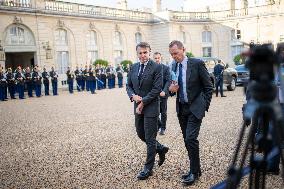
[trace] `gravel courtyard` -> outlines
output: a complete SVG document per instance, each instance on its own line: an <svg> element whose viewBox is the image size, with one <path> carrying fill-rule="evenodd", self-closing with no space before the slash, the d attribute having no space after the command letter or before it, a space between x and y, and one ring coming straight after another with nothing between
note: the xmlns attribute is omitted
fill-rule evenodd
<svg viewBox="0 0 284 189"><path fill-rule="evenodd" d="M146 147L136 135L134 124L133 107L126 94L125 89L117 89L99 91L94 95L84 92L71 95L65 91L58 96L51 96L39 98L30 98L23 100L10 100L6 102L0 103L0 188L107 188L111 189L122 188L186 188L180 182L180 176L188 170L188 164L187 155L175 111L175 98L169 98L168 105L168 118L166 135L158 136L158 140L170 147L165 163L161 167L155 166L154 175L145 181L137 181L136 176L143 166L146 155ZM209 112L203 120L200 137L202 176L197 183L189 188L208 188L225 178L226 170L230 162L241 124L241 107L244 101L242 88L238 88L232 92L225 91L226 98L213 97ZM283 188L283 183L280 176L269 176L267 188Z"/></svg>

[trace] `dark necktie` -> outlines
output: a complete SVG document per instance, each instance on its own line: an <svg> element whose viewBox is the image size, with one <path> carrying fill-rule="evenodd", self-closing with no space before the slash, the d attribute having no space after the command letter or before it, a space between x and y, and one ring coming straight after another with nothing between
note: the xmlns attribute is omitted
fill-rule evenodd
<svg viewBox="0 0 284 189"><path fill-rule="evenodd" d="M182 104L183 103L185 102L184 97L183 86L182 73L183 69L182 71L182 65L183 64L179 63L179 73L178 78L179 92L179 100Z"/></svg>
<svg viewBox="0 0 284 189"><path fill-rule="evenodd" d="M144 66L144 64L140 64L140 70L138 76L138 80L140 81L142 77L144 69L145 64Z"/></svg>

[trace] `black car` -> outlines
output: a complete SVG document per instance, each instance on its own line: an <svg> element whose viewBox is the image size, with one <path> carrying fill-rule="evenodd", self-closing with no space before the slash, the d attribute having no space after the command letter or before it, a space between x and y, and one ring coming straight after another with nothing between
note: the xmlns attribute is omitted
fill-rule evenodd
<svg viewBox="0 0 284 189"><path fill-rule="evenodd" d="M240 65L239 65L235 67L236 70L238 74L237 83L237 85L242 85L248 82L249 78L249 71L245 66L244 64Z"/></svg>
<svg viewBox="0 0 284 189"><path fill-rule="evenodd" d="M233 68L228 67L228 65L224 65L225 67L225 69L223 73L223 83L226 88L227 86L227 90L231 91L235 90L236 86L236 82L238 77L237 71ZM216 83L215 79L214 74L213 75L215 65L217 64L219 59L218 58L206 57L197 57L197 59L200 59L204 61L207 69L209 71L210 77L212 81L214 88Z"/></svg>

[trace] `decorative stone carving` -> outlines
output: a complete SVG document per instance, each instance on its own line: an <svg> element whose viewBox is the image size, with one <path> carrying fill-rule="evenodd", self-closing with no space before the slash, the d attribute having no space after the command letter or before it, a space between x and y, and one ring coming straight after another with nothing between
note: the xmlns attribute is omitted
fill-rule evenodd
<svg viewBox="0 0 284 189"><path fill-rule="evenodd" d="M239 23L236 23L236 29L240 28L239 27Z"/></svg>
<svg viewBox="0 0 284 189"><path fill-rule="evenodd" d="M19 17L15 16L13 22L14 24L18 24L16 25L22 24L22 19Z"/></svg>
<svg viewBox="0 0 284 189"><path fill-rule="evenodd" d="M138 31L136 32L141 32L141 29L138 25L136 30Z"/></svg>
<svg viewBox="0 0 284 189"><path fill-rule="evenodd" d="M203 29L206 31L208 31L210 29L209 25L204 25Z"/></svg>
<svg viewBox="0 0 284 189"><path fill-rule="evenodd" d="M93 30L96 28L94 22L90 22L89 27L92 31Z"/></svg>
<svg viewBox="0 0 284 189"><path fill-rule="evenodd" d="M65 24L63 20L59 19L57 23L57 26L60 28L64 28L65 26Z"/></svg>
<svg viewBox="0 0 284 189"><path fill-rule="evenodd" d="M117 23L115 26L115 31L119 31L120 29L120 28Z"/></svg>

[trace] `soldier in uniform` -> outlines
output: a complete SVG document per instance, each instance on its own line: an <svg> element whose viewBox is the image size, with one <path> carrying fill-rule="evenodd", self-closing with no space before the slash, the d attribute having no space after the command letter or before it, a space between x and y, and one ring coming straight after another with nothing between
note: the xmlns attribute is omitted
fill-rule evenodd
<svg viewBox="0 0 284 189"><path fill-rule="evenodd" d="M1 66L0 67L0 100L2 101L6 101L5 96L6 91L4 90L6 90L5 86L7 85L6 76Z"/></svg>
<svg viewBox="0 0 284 189"><path fill-rule="evenodd" d="M124 72L120 64L119 64L117 68L116 69L117 76L118 80L118 84L119 88L122 88L123 86L123 74Z"/></svg>
<svg viewBox="0 0 284 189"><path fill-rule="evenodd" d="M82 81L82 74L77 65L76 68L76 69L74 73L75 73L76 80L77 86L77 91L80 92L81 91L81 87L82 83L81 85Z"/></svg>
<svg viewBox="0 0 284 189"><path fill-rule="evenodd" d="M58 95L57 90L58 84L58 80L57 77L58 79L58 74L55 72L54 67L51 67L50 75L51 79L53 94L54 95Z"/></svg>
<svg viewBox="0 0 284 189"><path fill-rule="evenodd" d="M8 89L11 99L15 99L15 78L13 72L12 74L12 69L10 68L8 68L8 72L6 76L6 77L8 84Z"/></svg>
<svg viewBox="0 0 284 189"><path fill-rule="evenodd" d="M161 53L157 52L155 52L153 56L154 61L158 64L161 64L162 66L162 89L159 96L160 102L160 116L158 122L159 134L161 135L165 135L167 116L167 102L169 94L169 88L171 81L170 75L170 71L169 67L163 64L162 63L162 58Z"/></svg>
<svg viewBox="0 0 284 189"><path fill-rule="evenodd" d="M100 82L101 80L101 67L102 66L98 65L96 67L95 74L96 72L97 84L97 89L100 90L102 89L102 83Z"/></svg>
<svg viewBox="0 0 284 189"><path fill-rule="evenodd" d="M87 77L88 72L87 65L85 65L85 68L82 73L83 73L82 80L82 91L84 91L86 87Z"/></svg>
<svg viewBox="0 0 284 189"><path fill-rule="evenodd" d="M22 72L22 68L19 66L17 69L17 71L15 75L15 79L17 84L17 90L19 94L19 99L23 99L25 98L24 95L24 91L25 81L24 74Z"/></svg>
<svg viewBox="0 0 284 189"><path fill-rule="evenodd" d="M107 80L106 82L107 77L106 73L106 69L107 68L103 67L101 69L101 81L103 82L102 86L104 86L101 88L105 89L106 88L106 84Z"/></svg>
<svg viewBox="0 0 284 189"><path fill-rule="evenodd" d="M111 66L111 88L115 88L115 84L116 82L115 83L116 78L116 74L115 70L113 66Z"/></svg>
<svg viewBox="0 0 284 189"><path fill-rule="evenodd" d="M90 90L92 94L95 94L96 84L96 76L94 70L93 70L91 65L90 64L89 71L89 80Z"/></svg>
<svg viewBox="0 0 284 189"><path fill-rule="evenodd" d="M109 64L108 67L106 69L106 76L108 84L108 88L111 89L111 68Z"/></svg>
<svg viewBox="0 0 284 189"><path fill-rule="evenodd" d="M45 91L45 95L48 96L49 94L49 77L50 77L47 71L46 72L46 68L43 68L43 72L42 75Z"/></svg>
<svg viewBox="0 0 284 189"><path fill-rule="evenodd" d="M73 86L74 80L74 76L71 70L70 71L70 67L68 67L68 69L66 73L67 77L67 82L69 87L69 91L72 95L73 91Z"/></svg>
<svg viewBox="0 0 284 189"><path fill-rule="evenodd" d="M32 74L29 67L27 67L24 76L25 74L25 82L27 86L28 94L29 97L33 97L33 85Z"/></svg>
<svg viewBox="0 0 284 189"><path fill-rule="evenodd" d="M222 64L221 60L218 60L218 64L214 67L214 72L213 72L215 77L216 83L216 97L218 97L218 91L219 91L218 89L220 88L220 91L221 97L226 97L223 93L223 73L225 68L224 67Z"/></svg>
<svg viewBox="0 0 284 189"><path fill-rule="evenodd" d="M41 96L41 92L42 78L40 75L39 69L37 65L36 67L35 65L34 70L32 74L32 77L35 89L36 96L39 97Z"/></svg>

